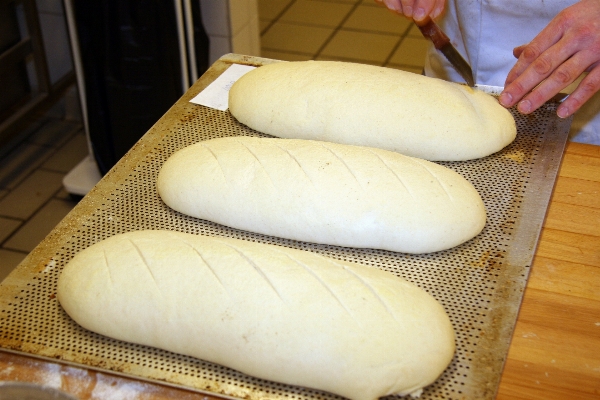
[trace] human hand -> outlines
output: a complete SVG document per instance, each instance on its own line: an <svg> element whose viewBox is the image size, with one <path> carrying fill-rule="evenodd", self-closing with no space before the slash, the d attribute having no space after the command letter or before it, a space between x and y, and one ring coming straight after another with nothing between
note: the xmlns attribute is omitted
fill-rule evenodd
<svg viewBox="0 0 600 400"><path fill-rule="evenodd" d="M534 111L574 81L584 72L588 72L575 89L562 103L557 110L558 117L565 118L576 112L594 93L600 90L600 0L583 0L563 10L528 44L514 48L513 53L518 59L515 65L508 74L504 89L499 98L500 103L507 108L519 103L517 108L521 113L528 114Z"/></svg>
<svg viewBox="0 0 600 400"><path fill-rule="evenodd" d="M385 6L389 9L395 12L403 15L416 21L423 21L428 16L433 19L441 15L444 9L446 0L373 0L377 3Z"/></svg>

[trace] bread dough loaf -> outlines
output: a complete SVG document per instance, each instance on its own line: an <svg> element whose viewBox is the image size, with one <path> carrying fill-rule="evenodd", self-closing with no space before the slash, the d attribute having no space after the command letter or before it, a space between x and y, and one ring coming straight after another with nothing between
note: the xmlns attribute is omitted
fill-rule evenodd
<svg viewBox="0 0 600 400"><path fill-rule="evenodd" d="M382 148L415 157L436 161L455 161L479 158L495 153L511 143L516 138L516 126L513 116L491 96L481 91L469 87L399 70L368 65L328 61L304 61L300 62L280 62L259 67L240 78L231 88L229 95L229 110L237 120L257 131L284 138L310 139Z"/></svg>
<svg viewBox="0 0 600 400"><path fill-rule="evenodd" d="M484 227L486 220L484 204L474 187L460 175L445 167L426 161L379 149L315 141L271 138L230 137L203 141L178 151L163 164L157 180L158 193L168 206L184 214L247 231L302 241L359 248L372 248L411 253L428 253L451 248L476 236Z"/></svg>
<svg viewBox="0 0 600 400"><path fill-rule="evenodd" d="M451 361L455 348L453 328L442 306L422 289L388 272L357 264L327 258L310 252L228 238L217 238L167 231L138 231L110 237L78 253L64 269L59 278L57 295L61 305L74 320L86 329L120 340L151 346L217 363L259 378L328 391L354 399L370 400L393 393L419 393L421 388L435 381Z"/></svg>

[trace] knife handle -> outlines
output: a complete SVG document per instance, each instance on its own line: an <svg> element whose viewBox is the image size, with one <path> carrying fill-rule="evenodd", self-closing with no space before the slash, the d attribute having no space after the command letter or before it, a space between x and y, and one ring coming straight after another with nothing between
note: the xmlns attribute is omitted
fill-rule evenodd
<svg viewBox="0 0 600 400"><path fill-rule="evenodd" d="M426 17L423 21L414 21L422 33L425 37L431 39L436 49L440 49L444 46L450 43L450 39L446 35L430 17Z"/></svg>

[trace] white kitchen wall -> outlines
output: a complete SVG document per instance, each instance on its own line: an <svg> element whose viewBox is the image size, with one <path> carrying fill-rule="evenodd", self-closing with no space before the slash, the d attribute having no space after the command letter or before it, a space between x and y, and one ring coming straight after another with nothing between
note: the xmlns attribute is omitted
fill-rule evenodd
<svg viewBox="0 0 600 400"><path fill-rule="evenodd" d="M211 64L224 54L233 53L256 56L260 56L260 38L258 8L257 0L200 0L203 26L210 40L209 63Z"/></svg>

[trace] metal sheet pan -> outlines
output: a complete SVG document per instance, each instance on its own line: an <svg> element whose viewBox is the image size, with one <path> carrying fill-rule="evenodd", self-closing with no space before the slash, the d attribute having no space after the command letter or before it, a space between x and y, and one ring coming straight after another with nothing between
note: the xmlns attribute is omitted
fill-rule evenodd
<svg viewBox="0 0 600 400"><path fill-rule="evenodd" d="M483 198L488 214L488 221L482 233L470 241L453 249L427 255L410 255L379 250L355 249L298 242L241 231L185 216L170 209L160 200L155 187L155 180L162 163L175 151L190 144L215 137L243 135L265 136L238 123L229 113L189 103L191 99L233 63L259 65L275 61L231 54L223 57L176 103L0 286L0 346L5 350L161 383L235 398L258 399L335 399L335 395L255 379L224 367L173 353L110 339L85 330L72 321L64 312L56 299L56 282L62 268L76 253L94 243L118 233L144 229L167 229L203 235L225 236L281 245L375 266L406 278L429 292L444 306L452 321L457 337L457 351L451 364L439 379L424 391L422 399L490 399L495 396L537 242L568 135L570 121L556 118L556 104L548 104L529 117L513 112L518 128L517 140L500 152L478 160L440 163L460 173L475 186ZM482 88L493 93L494 88Z"/></svg>

